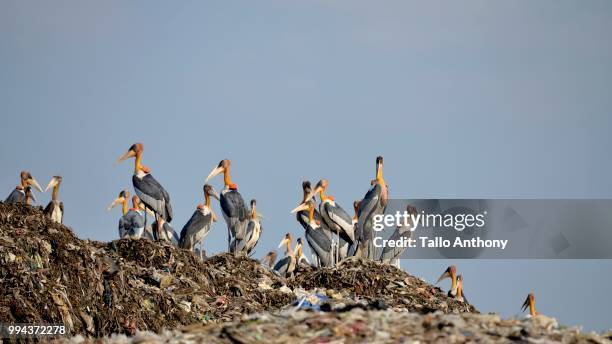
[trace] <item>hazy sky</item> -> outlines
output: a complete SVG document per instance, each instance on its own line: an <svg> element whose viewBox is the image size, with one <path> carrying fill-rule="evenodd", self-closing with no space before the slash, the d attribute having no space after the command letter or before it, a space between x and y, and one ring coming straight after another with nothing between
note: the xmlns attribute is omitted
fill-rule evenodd
<svg viewBox="0 0 612 344"><path fill-rule="evenodd" d="M210 169L223 158L232 159L233 177L246 201L255 197L264 216L264 232L256 257L276 246L284 232L304 233L289 212L301 198L301 180L329 179L329 192L349 211L353 200L362 198L374 173L376 155L385 156L385 176L393 198L612 198L611 130L612 126L612 3L608 1L390 1L383 3L360 1L129 1L0 1L0 111L2 115L0 185L7 195L18 182L19 171L26 168L45 186L54 173L64 177L60 195L66 206L65 222L81 237L102 240L116 239L119 210L107 212L106 207L122 188L131 187L132 162L113 167L114 160L136 140L145 143L144 162L171 194L175 215L174 227L179 231L203 197L202 184ZM466 295L482 311L516 315L528 291L535 290L539 309L567 324L598 330L611 327L610 261L455 261L464 276ZM402 262L410 272L433 282L449 262L437 260ZM226 249L226 226L217 222L204 245L210 253ZM50 195L38 197L45 206ZM220 190L221 177L212 182Z"/></svg>

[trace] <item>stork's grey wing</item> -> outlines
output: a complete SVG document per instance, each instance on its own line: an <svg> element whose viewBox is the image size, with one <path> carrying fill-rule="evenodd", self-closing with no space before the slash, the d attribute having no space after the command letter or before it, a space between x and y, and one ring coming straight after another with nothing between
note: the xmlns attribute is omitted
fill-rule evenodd
<svg viewBox="0 0 612 344"><path fill-rule="evenodd" d="M44 207L43 214L51 216L49 215L51 215L53 211L54 204L53 200L52 202L51 200L45 208Z"/></svg>
<svg viewBox="0 0 612 344"><path fill-rule="evenodd" d="M336 203L334 206L326 202L325 206L325 210L332 221L338 225L339 225L347 236L351 243L354 242L355 235L354 234L354 227L352 223L352 219L346 212L345 210Z"/></svg>
<svg viewBox="0 0 612 344"><path fill-rule="evenodd" d="M275 264L274 269L276 271L282 276L285 276L286 274L291 261L291 256L285 256Z"/></svg>
<svg viewBox="0 0 612 344"><path fill-rule="evenodd" d="M396 247L384 246L383 250L381 254L380 261L385 262L389 262L400 257L406 250L406 247ZM408 230L404 231L400 231L400 227L397 227L388 240L396 241L403 238L411 238L412 232Z"/></svg>
<svg viewBox="0 0 612 344"><path fill-rule="evenodd" d="M192 248L196 244L195 239L196 235L207 226L210 225L212 218L211 214L205 215L200 211L196 209L192 216L189 220L184 226L181 231L179 242L180 247L185 248Z"/></svg>
<svg viewBox="0 0 612 344"><path fill-rule="evenodd" d="M25 201L25 194L16 189L14 189L5 200L5 203L24 203Z"/></svg>
<svg viewBox="0 0 612 344"><path fill-rule="evenodd" d="M168 222L170 222L172 218L172 210L169 199L166 199L167 193L159 183L155 179L152 175L149 174L142 178L139 178L134 175L132 178L133 183L136 193L145 205L164 218Z"/></svg>

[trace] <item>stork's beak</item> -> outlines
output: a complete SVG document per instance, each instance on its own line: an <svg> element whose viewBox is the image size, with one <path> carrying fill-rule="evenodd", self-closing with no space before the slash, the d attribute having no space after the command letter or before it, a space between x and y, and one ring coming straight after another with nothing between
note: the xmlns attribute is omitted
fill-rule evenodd
<svg viewBox="0 0 612 344"><path fill-rule="evenodd" d="M213 187L211 186L209 193L209 195L216 199L216 200L220 201L220 197L219 195Z"/></svg>
<svg viewBox="0 0 612 344"><path fill-rule="evenodd" d="M121 204L125 201L125 198L123 197L118 197L108 206L107 210L110 210L116 206L116 205Z"/></svg>
<svg viewBox="0 0 612 344"><path fill-rule="evenodd" d="M524 312L530 305L530 295L528 295L523 304L521 308L522 311Z"/></svg>
<svg viewBox="0 0 612 344"><path fill-rule="evenodd" d="M128 159L136 156L136 152L133 150L127 150L122 156L118 158L114 164L115 165L117 165L122 162Z"/></svg>
<svg viewBox="0 0 612 344"><path fill-rule="evenodd" d="M299 211L306 210L308 210L309 206L308 203L303 203L299 205L289 213L295 213ZM310 198L311 197L307 198L310 199Z"/></svg>
<svg viewBox="0 0 612 344"><path fill-rule="evenodd" d="M455 274L453 269L450 267L445 270L445 271L438 279L436 282L436 284L443 280L447 278L450 278L452 281L453 279L453 285L456 281L456 277L453 275Z"/></svg>
<svg viewBox="0 0 612 344"><path fill-rule="evenodd" d="M50 189L54 187L58 184L58 179L54 177L53 177L45 189L44 192L46 192Z"/></svg>
<svg viewBox="0 0 612 344"><path fill-rule="evenodd" d="M279 242L278 248L280 248L285 245L286 245L287 239L285 238L283 238L280 243Z"/></svg>
<svg viewBox="0 0 612 344"><path fill-rule="evenodd" d="M206 184L209 180L218 175L221 173L222 173L226 170L222 167L218 167L218 166L214 168L213 169L210 173L205 180L205 182Z"/></svg>
<svg viewBox="0 0 612 344"><path fill-rule="evenodd" d="M28 179L27 180L28 184L31 185L39 191L39 192L43 192L43 191L38 182L32 177Z"/></svg>
<svg viewBox="0 0 612 344"><path fill-rule="evenodd" d="M323 186L319 184L317 184L316 188L311 191L308 195L306 199L309 200L313 198L318 193L323 190Z"/></svg>

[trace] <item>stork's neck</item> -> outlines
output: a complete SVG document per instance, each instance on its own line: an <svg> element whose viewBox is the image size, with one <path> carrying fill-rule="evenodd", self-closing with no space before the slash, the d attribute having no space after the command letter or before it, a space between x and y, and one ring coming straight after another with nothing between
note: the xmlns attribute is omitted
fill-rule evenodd
<svg viewBox="0 0 612 344"><path fill-rule="evenodd" d="M293 253L291 249L291 241L288 241L287 244L287 254L292 255L290 254L294 254Z"/></svg>
<svg viewBox="0 0 612 344"><path fill-rule="evenodd" d="M57 199L58 192L59 188L59 184L53 187L52 198L53 201L56 201Z"/></svg>
<svg viewBox="0 0 612 344"><path fill-rule="evenodd" d="M386 184L383 177L383 169L382 165L379 165L378 167L377 165L376 178L377 181L382 188L386 188Z"/></svg>
<svg viewBox="0 0 612 344"><path fill-rule="evenodd" d="M319 193L321 200L324 201L328 199L328 198L325 194L325 190L323 189L321 189Z"/></svg>
<svg viewBox="0 0 612 344"><path fill-rule="evenodd" d="M530 300L529 304L530 310L530 314L531 316L535 316L536 314L535 305L535 301L531 299Z"/></svg>
<svg viewBox="0 0 612 344"><path fill-rule="evenodd" d="M455 276L451 276L451 290L455 290L457 287L457 283L456 278Z"/></svg>
<svg viewBox="0 0 612 344"><path fill-rule="evenodd" d="M224 182L225 186L229 186L231 183L230 166L227 166L224 170Z"/></svg>
<svg viewBox="0 0 612 344"><path fill-rule="evenodd" d="M124 200L122 204L122 214L125 215L127 214L128 210L128 204L127 200Z"/></svg>
<svg viewBox="0 0 612 344"><path fill-rule="evenodd" d="M142 168L141 164L142 154L141 152L137 152L136 154L135 163L134 174L137 174Z"/></svg>

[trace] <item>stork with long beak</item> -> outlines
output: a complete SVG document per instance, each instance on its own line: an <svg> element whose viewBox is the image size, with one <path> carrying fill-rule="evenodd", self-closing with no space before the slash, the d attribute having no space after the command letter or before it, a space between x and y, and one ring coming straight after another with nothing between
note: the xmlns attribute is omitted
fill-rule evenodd
<svg viewBox="0 0 612 344"><path fill-rule="evenodd" d="M297 239L297 244L294 252L297 262L296 261L297 266L299 266L303 264L306 265L310 265L310 263L305 255L304 256L303 249L303 242L301 237Z"/></svg>
<svg viewBox="0 0 612 344"><path fill-rule="evenodd" d="M264 264L271 268L273 268L274 264L275 263L277 254L276 251L272 250L273 251L270 251L260 260L261 264Z"/></svg>
<svg viewBox="0 0 612 344"><path fill-rule="evenodd" d="M205 203L198 205L192 216L181 231L179 243L179 247L188 249L193 252L195 244L201 243L204 238L209 234L213 222L217 221L216 216L213 211L211 205L211 196L219 201L219 196L212 186L206 183L203 187ZM201 246L199 251L202 251Z"/></svg>
<svg viewBox="0 0 612 344"><path fill-rule="evenodd" d="M532 292L530 293L529 293L523 304L521 308L523 312L528 308L529 308L529 313L528 317L534 317L540 313L536 311L535 304L535 296L533 292Z"/></svg>
<svg viewBox="0 0 612 344"><path fill-rule="evenodd" d="M236 247L231 250L237 252L243 252L249 255L257 244L262 232L262 227L260 221L260 217L256 209L256 200L252 199L250 204L251 206L251 212L249 220L247 224L246 233L244 239L235 239L231 245Z"/></svg>
<svg viewBox="0 0 612 344"><path fill-rule="evenodd" d="M57 196L58 196L59 187L62 181L62 176L54 176L49 183L45 189L45 192L52 188L53 188L51 200L43 211L46 216L50 217L52 221L59 223L63 223L64 207L63 202L59 201Z"/></svg>
<svg viewBox="0 0 612 344"><path fill-rule="evenodd" d="M396 241L402 238L410 238L412 234L411 229L413 225L412 220L413 216L417 214L417 209L413 206L407 204L407 213L410 217L407 226L402 223L402 225L396 227L395 231L392 234L389 239L390 240ZM399 268L400 267L399 260L401 256L405 251L407 247L395 247L385 246L381 254L380 260L381 262L394 265Z"/></svg>
<svg viewBox="0 0 612 344"><path fill-rule="evenodd" d="M122 216L119 221L118 229L120 239L127 238L139 239L143 235L145 224L145 220L143 214L141 213L142 209L139 198L135 195L132 198L132 208L128 210L128 201L130 194L128 190L124 190L119 193L118 197L114 199L107 209L110 210L121 203L122 207Z"/></svg>
<svg viewBox="0 0 612 344"><path fill-rule="evenodd" d="M232 247L231 243L232 239L243 240L246 234L246 229L249 219L249 213L242 197L238 191L236 184L232 182L230 174L231 170L231 163L229 159L224 159L210 172L205 182L222 173L224 176L224 188L221 193L220 200L223 215L228 227L228 250L232 252Z"/></svg>
<svg viewBox="0 0 612 344"><path fill-rule="evenodd" d="M333 197L325 194L328 186L328 180L322 179L317 184L314 190L308 195L307 199L314 197L318 192L321 202L319 205L319 211L326 226L336 233L337 239L336 262L340 260L339 252L342 250L348 251L348 246L353 244L355 239L354 231L354 227L352 223L352 219L340 205L336 203ZM343 246L340 245L340 238L343 238Z"/></svg>
<svg viewBox="0 0 612 344"><path fill-rule="evenodd" d="M375 215L380 215L385 213L388 200L388 189L383 177L383 156L378 156L376 160L376 182L371 183L372 185L360 203L358 221L356 229L356 234L358 245L356 255L373 260L376 254L373 244L373 226L372 221Z"/></svg>
<svg viewBox="0 0 612 344"><path fill-rule="evenodd" d="M284 238L280 243L278 247L282 247L282 246L286 245L286 252L284 257L275 264L274 269L279 275L283 277L287 277L291 275L295 271L296 263L296 258L294 253L291 248L291 242L292 238L290 233L287 233Z"/></svg>
<svg viewBox="0 0 612 344"><path fill-rule="evenodd" d="M35 188L40 192L42 192L42 189L34 177L27 171L22 171L20 174L20 183L9 195L6 199L4 203L26 203L26 187L31 186Z"/></svg>
<svg viewBox="0 0 612 344"><path fill-rule="evenodd" d="M332 240L321 227L319 223L314 217L315 211L315 203L313 199L309 199L291 211L293 213L297 213L305 211L308 213L308 221L305 227L305 236L311 250L316 257L315 262L318 266L328 267L333 265L334 260Z"/></svg>
<svg viewBox="0 0 612 344"><path fill-rule="evenodd" d="M116 164L121 162L130 158L135 158L134 169L134 173L132 179L133 185L136 193L146 208L151 210L155 213L155 217L161 217L167 222L172 222L173 213L169 194L161 185L150 173L149 169L141 164L144 147L143 143L135 143L117 160ZM157 221L158 225L156 229L158 233L162 231L161 222ZM145 213L145 226L146 224L146 211Z"/></svg>
<svg viewBox="0 0 612 344"><path fill-rule="evenodd" d="M457 294L457 281L456 268L454 265L450 265L438 279L436 282L436 284L447 278L451 278L451 287L449 291L448 292L448 296L451 297L455 297Z"/></svg>

